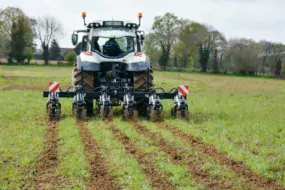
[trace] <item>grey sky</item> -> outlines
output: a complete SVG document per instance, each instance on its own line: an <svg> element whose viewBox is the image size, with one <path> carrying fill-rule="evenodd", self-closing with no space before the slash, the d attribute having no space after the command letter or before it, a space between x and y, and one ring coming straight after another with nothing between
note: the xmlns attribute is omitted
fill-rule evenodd
<svg viewBox="0 0 285 190"><path fill-rule="evenodd" d="M66 0L10 0L8 1L0 0L0 8L4 9L8 6L13 6L21 8L29 17L36 17L46 15L53 15L62 23L65 31L65 36L59 40L61 47L72 47L70 40L70 35L74 29L84 29L81 13L83 11L87 11L87 21L98 20L106 20L110 19L119 20L137 20L137 12L143 12L143 18L142 29L149 31L153 22L154 16L162 15L166 12L171 12L178 16L211 25L226 35L227 38L244 36L257 40L264 39L272 41L285 43L285 13L284 9L285 5L285 1L281 0L190 0L128 0L84 0L80 1Z"/></svg>

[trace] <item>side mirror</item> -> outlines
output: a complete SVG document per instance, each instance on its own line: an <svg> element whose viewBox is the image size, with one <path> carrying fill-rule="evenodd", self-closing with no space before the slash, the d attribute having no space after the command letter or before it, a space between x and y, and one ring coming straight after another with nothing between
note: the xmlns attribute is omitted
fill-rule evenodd
<svg viewBox="0 0 285 190"><path fill-rule="evenodd" d="M77 44L78 40L78 34L72 34L72 44L75 46Z"/></svg>

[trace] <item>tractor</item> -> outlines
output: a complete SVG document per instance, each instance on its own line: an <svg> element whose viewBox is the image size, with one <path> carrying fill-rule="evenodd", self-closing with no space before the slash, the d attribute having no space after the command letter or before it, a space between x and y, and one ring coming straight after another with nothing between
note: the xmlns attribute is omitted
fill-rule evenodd
<svg viewBox="0 0 285 190"><path fill-rule="evenodd" d="M177 118L188 118L188 106L185 100L188 93L188 86L181 85L167 92L162 88L155 87L153 81L153 72L150 60L143 51L145 35L143 31L139 30L141 23L142 14L138 13L138 23L134 22L129 22L109 20L103 21L96 21L86 24L86 14L84 11L82 15L86 29L74 31L71 37L72 45L77 46L79 38L77 34L82 33L81 46L81 51L77 58L75 66L72 72L72 84L70 88L65 91L60 90L58 82L51 82L49 91L44 91L44 97L48 97L47 108L47 113L50 118L60 118L61 108L59 97L73 97L72 109L74 117L78 119L83 119L94 116L96 114L99 118L111 120L113 116L113 107L122 106L122 116L124 120L131 120L136 121L139 116L143 116L152 121L163 121L163 107L161 103L162 99L174 99L174 106L171 110L171 115ZM53 87L57 85L58 89Z"/></svg>

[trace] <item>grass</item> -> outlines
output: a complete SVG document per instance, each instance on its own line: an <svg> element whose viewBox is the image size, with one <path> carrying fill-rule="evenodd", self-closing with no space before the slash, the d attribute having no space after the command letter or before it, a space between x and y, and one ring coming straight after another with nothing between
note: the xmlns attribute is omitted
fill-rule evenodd
<svg viewBox="0 0 285 190"><path fill-rule="evenodd" d="M196 184L195 182L191 180L191 176L187 173L187 168L186 166L182 166L171 163L171 158L163 152L158 149L157 147L153 146L153 143L151 139L142 135L138 133L134 130L132 125L128 123L122 123L120 119L116 119L115 123L120 130L134 142L136 146L146 154L151 154L156 164L164 173L164 177L172 183L176 188L181 189L192 189L196 186L201 188L202 186L200 184Z"/></svg>
<svg viewBox="0 0 285 190"><path fill-rule="evenodd" d="M228 95L219 95L213 94L211 97L203 95L192 97L192 104L190 109L192 113L192 124L190 125L185 122L168 120L170 123L176 126L183 131L198 137L202 137L205 142L212 144L222 152L226 153L237 160L243 161L252 168L253 171L267 175L270 179L277 179L284 183L284 161L285 155L284 151L285 139L280 137L284 136L284 120L282 114L285 107L284 104L280 104L285 97L281 92L280 95L252 95L236 94L229 97Z"/></svg>
<svg viewBox="0 0 285 190"><path fill-rule="evenodd" d="M57 171L57 174L67 176L69 183L67 189L85 189L86 187L85 181L88 178L87 165L85 158L84 148L81 142L81 138L77 130L76 123L73 118L65 118L59 124L59 136L60 142L59 140L60 149L59 162L60 164Z"/></svg>
<svg viewBox="0 0 285 190"><path fill-rule="evenodd" d="M116 177L118 181L118 185L121 187L124 187L124 189L151 189L151 188L147 179L140 168L136 160L131 157L126 155L126 151L120 142L117 140L115 138L111 131L108 128L108 124L101 122L97 122L93 121L88 124L88 128L97 142L100 147L102 155L103 155L110 167L110 171L112 175Z"/></svg>
<svg viewBox="0 0 285 190"><path fill-rule="evenodd" d="M242 161L251 168L254 172L266 175L270 179L276 180L285 187L285 132L284 125L285 95L285 84L282 80L253 77L239 77L193 73L186 73L154 71L155 84L168 90L181 84L189 85L190 93L187 100L191 117L190 124L183 121L170 120L170 109L173 104L173 100L163 100L166 117L166 122L176 126L181 131L203 139L205 143L211 144L224 153L236 160ZM59 81L64 90L71 84L71 67L18 66L0 65L0 103L1 107L0 122L0 189L18 189L31 180L35 165L44 146L45 122L45 107L46 99L42 97L42 90L47 90L49 81ZM142 189L149 189L150 185L141 169L132 157L127 156L121 144L115 139L110 131L103 127L103 123L96 121L89 121L88 127L95 140L99 142L100 150L110 166L110 172L117 177L120 184L127 189L138 187ZM66 176L71 182L69 188L85 188L85 181L87 177L85 155L79 134L71 115L71 99L63 99L63 118L59 125L60 145L60 163L57 172ZM154 159L157 166L164 172L172 173L174 177L167 179L182 188L195 186L196 182L189 182L190 176L185 166L173 165L165 154L158 151L156 147L152 145L152 140L137 133L132 129L133 125L122 122L117 117L116 124L141 150L151 153L157 153L158 157ZM203 169L211 172L212 176L236 179L237 187L241 184L235 174L209 159ZM175 146L188 147L163 131L158 131L153 124L144 121L146 126L151 130L172 142Z"/></svg>
<svg viewBox="0 0 285 190"><path fill-rule="evenodd" d="M1 113L0 116L0 178L0 187L6 189L22 188L31 177L34 170L34 166L38 159L38 157L41 152L43 145L43 138L45 130L44 113L39 113L37 106L45 102L41 99L36 98L40 93L34 93L18 91L1 91L0 96Z"/></svg>
<svg viewBox="0 0 285 190"><path fill-rule="evenodd" d="M243 189L246 187L245 180L236 175L236 174L229 169L224 166L220 166L219 164L215 163L211 157L209 157L204 160L204 163L201 169L204 171L209 172L212 176L213 178L222 179L228 179L234 182L234 185L236 189ZM150 122L146 121L141 122L149 131L158 135L158 136L166 141L168 141L178 150L182 151L187 158L191 156L196 157L198 153L193 150L191 146L185 142L183 141L178 137L173 136L170 132L161 129L154 124ZM248 190L251 187L247 187Z"/></svg>

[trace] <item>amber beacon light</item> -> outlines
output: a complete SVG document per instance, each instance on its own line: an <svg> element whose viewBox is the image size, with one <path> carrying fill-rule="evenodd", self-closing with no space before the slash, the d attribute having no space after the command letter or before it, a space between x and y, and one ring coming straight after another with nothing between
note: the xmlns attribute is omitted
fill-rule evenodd
<svg viewBox="0 0 285 190"><path fill-rule="evenodd" d="M86 12L82 12L82 17L85 18L86 16Z"/></svg>

